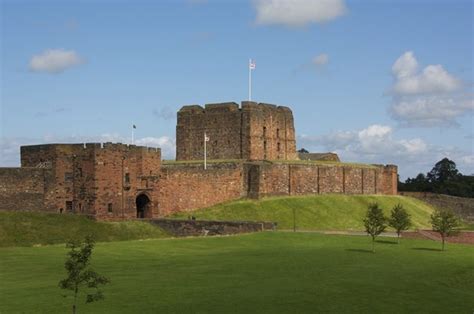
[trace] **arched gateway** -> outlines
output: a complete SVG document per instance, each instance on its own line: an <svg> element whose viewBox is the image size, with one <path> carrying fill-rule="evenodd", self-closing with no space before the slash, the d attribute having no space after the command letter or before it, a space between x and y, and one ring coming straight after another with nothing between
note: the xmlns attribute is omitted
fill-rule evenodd
<svg viewBox="0 0 474 314"><path fill-rule="evenodd" d="M137 218L152 218L152 213L151 202L149 198L146 194L139 194L136 199Z"/></svg>

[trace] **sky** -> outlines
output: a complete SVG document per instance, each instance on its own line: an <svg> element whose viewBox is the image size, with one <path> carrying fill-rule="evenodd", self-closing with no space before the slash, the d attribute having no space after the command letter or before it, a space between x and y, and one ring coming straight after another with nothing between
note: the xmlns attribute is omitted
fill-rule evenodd
<svg viewBox="0 0 474 314"><path fill-rule="evenodd" d="M84 142L131 142L132 124L136 125L135 144L161 147L163 159L175 158L175 136L176 112L183 105L234 101L238 103L248 99L248 58L255 60L256 68L252 73L252 100L292 107L298 147L314 152L337 152L343 161L398 165L402 180L429 171L435 163L445 157L452 159L463 174L474 174L474 135L473 2L461 0L366 0L258 0L66 1L46 1L0 0L1 39L0 78L0 166L19 166L19 146L26 144Z"/></svg>

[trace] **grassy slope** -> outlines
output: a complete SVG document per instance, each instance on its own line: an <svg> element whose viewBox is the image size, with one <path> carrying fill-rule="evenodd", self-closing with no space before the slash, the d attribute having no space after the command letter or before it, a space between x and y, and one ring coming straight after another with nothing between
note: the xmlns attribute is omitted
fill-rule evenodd
<svg viewBox="0 0 474 314"><path fill-rule="evenodd" d="M5 246L26 246L38 244L47 244L64 243L69 239L75 237L83 238L89 234L93 235L97 241L117 241L148 238L159 238L167 235L160 229L146 222L133 221L121 222L97 222L81 216L62 214L64 215L33 212L8 212L0 211L0 247Z"/></svg>
<svg viewBox="0 0 474 314"><path fill-rule="evenodd" d="M228 237L172 239L100 243L95 249L92 263L96 270L111 279L111 284L104 289L105 300L87 305L80 301L78 313L313 313L317 312L352 313L471 313L474 308L474 246L448 244L447 252L438 251L440 244L433 241L405 239L399 246L387 241L377 243L375 254L369 253L370 241L367 237L331 236L303 233L267 233ZM65 275L63 267L66 251L63 245L41 247L0 248L0 277L1 313L23 312L30 313L66 313L70 310L71 298L64 299L57 283Z"/></svg>
<svg viewBox="0 0 474 314"><path fill-rule="evenodd" d="M220 204L209 208L196 211L192 213L199 219L266 221L276 221L280 229L288 229L293 228L293 209L296 209L296 222L298 229L319 230L363 230L363 218L370 203L377 202L385 211L388 216L392 207L400 202L410 214L413 222L412 228L430 228L430 218L433 208L428 204L414 198L399 196L337 195L314 195L312 196L265 198L257 201L251 200L244 200ZM189 213L179 213L173 217L188 217Z"/></svg>

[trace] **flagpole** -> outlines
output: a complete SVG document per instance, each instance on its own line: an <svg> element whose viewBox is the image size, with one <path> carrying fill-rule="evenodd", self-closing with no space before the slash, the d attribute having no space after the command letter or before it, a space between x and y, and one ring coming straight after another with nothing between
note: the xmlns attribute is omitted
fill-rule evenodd
<svg viewBox="0 0 474 314"><path fill-rule="evenodd" d="M207 136L205 131L204 133L204 170L207 170L207 146L206 144L207 140Z"/></svg>
<svg viewBox="0 0 474 314"><path fill-rule="evenodd" d="M132 145L134 145L134 125L132 122Z"/></svg>
<svg viewBox="0 0 474 314"><path fill-rule="evenodd" d="M251 68L251 63L252 61L253 60L249 59L248 69L249 73L248 76L249 74L248 87L248 98L250 102L251 100L251 73L252 69Z"/></svg>

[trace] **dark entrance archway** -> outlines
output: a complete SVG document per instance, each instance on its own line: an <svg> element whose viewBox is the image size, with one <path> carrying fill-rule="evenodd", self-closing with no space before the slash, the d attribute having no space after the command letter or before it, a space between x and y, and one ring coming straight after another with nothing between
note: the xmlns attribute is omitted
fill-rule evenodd
<svg viewBox="0 0 474 314"><path fill-rule="evenodd" d="M150 218L152 217L152 213L151 202L149 198L146 194L141 194L137 196L136 200L137 218Z"/></svg>

